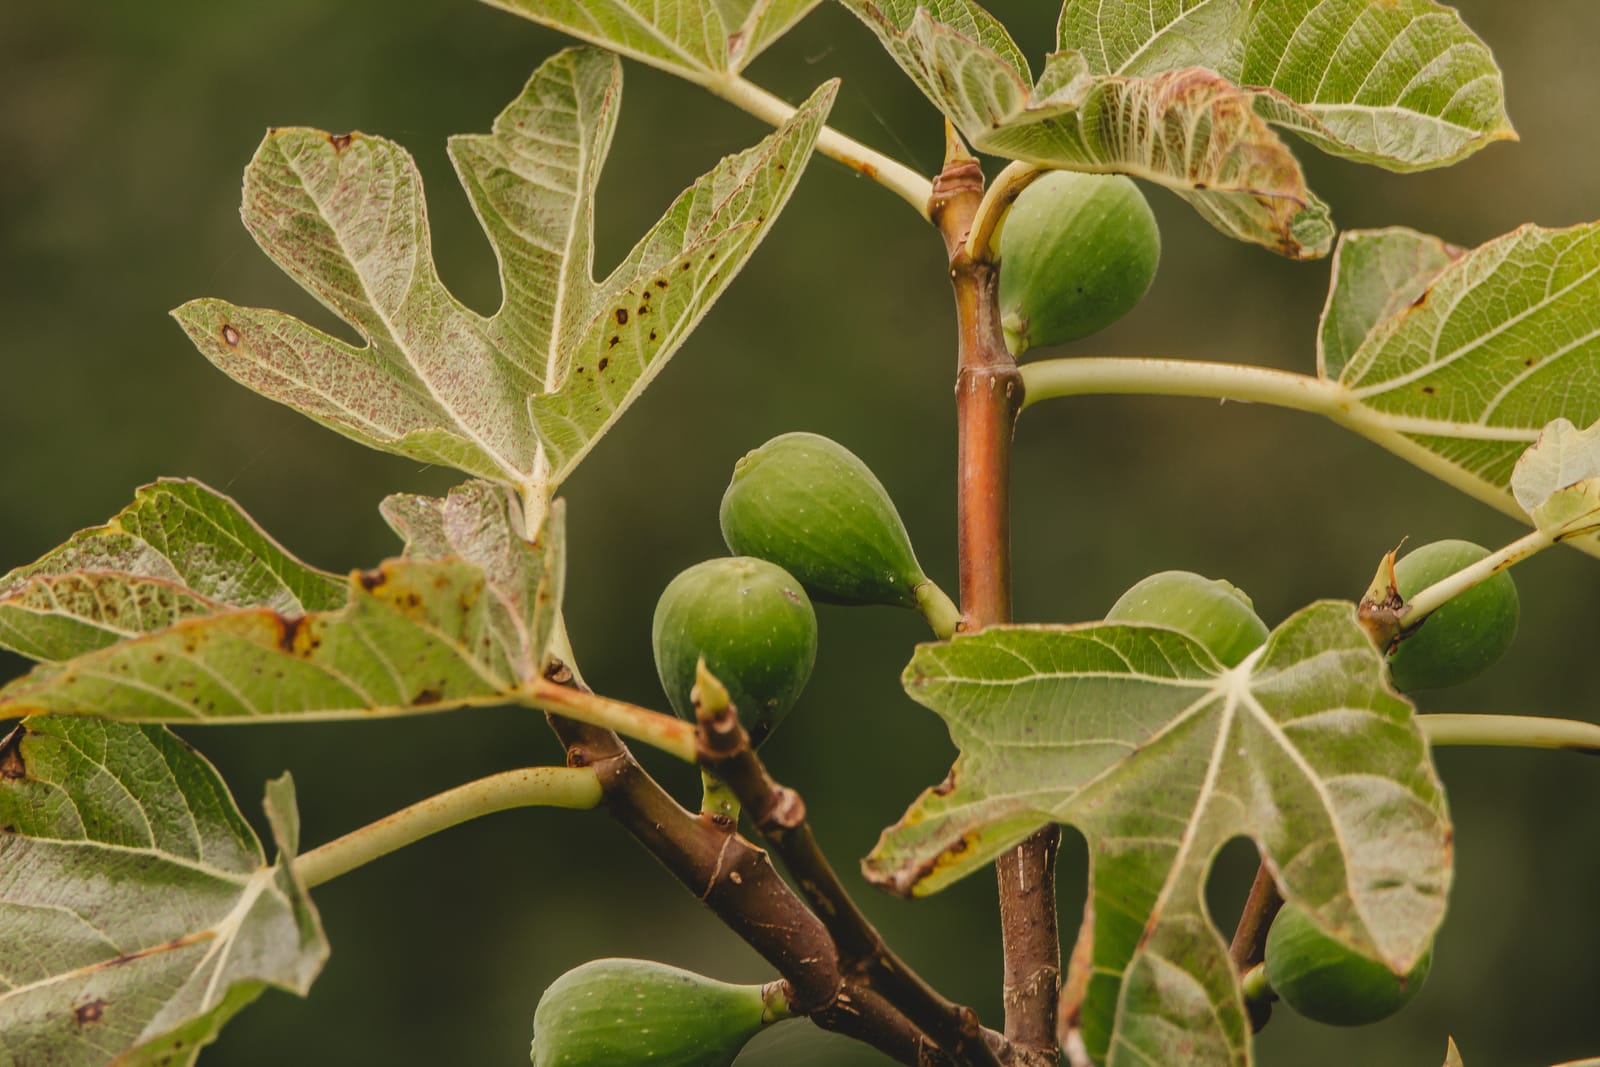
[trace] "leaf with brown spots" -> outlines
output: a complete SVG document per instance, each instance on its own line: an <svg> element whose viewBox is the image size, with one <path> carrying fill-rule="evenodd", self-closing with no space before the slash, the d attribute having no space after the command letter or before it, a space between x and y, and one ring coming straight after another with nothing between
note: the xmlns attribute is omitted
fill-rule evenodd
<svg viewBox="0 0 1600 1067"><path fill-rule="evenodd" d="M910 0L843 0L878 36L893 57L976 150L1045 167L1130 175L1173 189L1223 233L1273 249L1294 259L1326 255L1334 231L1326 207L1308 190L1299 162L1255 110L1255 95L1213 71L1193 67L1129 76L1094 71L1080 53L1067 51L1050 56L1036 85L1023 55L1000 24L970 0L915 3Z"/></svg>
<svg viewBox="0 0 1600 1067"><path fill-rule="evenodd" d="M1442 917L1451 874L1451 836L1442 789L1409 704L1388 686L1382 661L1348 603L1323 602L1293 615L1238 667L1226 670L1205 648L1172 629L1112 624L995 627L918 649L902 678L909 694L945 719L959 752L950 780L924 793L864 861L869 880L903 894L926 894L979 870L1044 824L1075 825L1087 838L1091 863L1088 919L1068 978L1062 1016L1077 1024L1095 1062L1115 1067L1182 1062L1193 1067L1240 1067L1250 1061L1250 1029L1226 945L1205 911L1204 883L1216 853L1234 836L1253 839L1285 895L1354 949L1405 972L1429 945Z"/></svg>
<svg viewBox="0 0 1600 1067"><path fill-rule="evenodd" d="M280 312L240 307L214 298L192 301L173 313L203 354L236 380L361 443L522 488L541 504L670 358L766 235L804 170L837 85L821 87L790 121L751 149L726 159L688 189L609 277L593 279L593 200L620 106L621 67L614 55L574 48L547 60L487 134L452 138L450 153L500 264L503 304L488 318L463 307L444 287L434 267L421 179L408 152L390 141L358 133L337 137L312 129L271 130L246 171L242 217L259 244L280 266L360 334L362 345L351 345Z"/></svg>
<svg viewBox="0 0 1600 1067"><path fill-rule="evenodd" d="M105 525L84 530L37 561L0 577L0 646L37 660L59 661L192 618L235 607L264 607L287 615L334 609L346 602L345 582L296 559L263 532L235 502L195 481L166 480L138 489L133 502Z"/></svg>
<svg viewBox="0 0 1600 1067"><path fill-rule="evenodd" d="M1340 242L1322 328L1320 368L1323 377L1340 386L1341 418L1426 470L1521 519L1527 516L1510 491L1516 462L1547 426L1560 418L1585 428L1600 422L1600 223L1563 229L1550 229L1529 225L1470 250L1455 249L1434 238L1400 229L1346 233ZM1585 551L1600 551L1586 534L1580 541Z"/></svg>
<svg viewBox="0 0 1600 1067"><path fill-rule="evenodd" d="M1506 114L1502 78L1488 47L1465 25L1458 12L1433 0L1276 0L1267 4L1242 0L1067 0L1058 27L1059 48L1080 51L1095 74L1144 77L1186 67L1204 67L1251 91L1256 110L1270 122L1292 130L1331 154L1400 171L1413 171L1451 164L1495 141L1514 137Z"/></svg>
<svg viewBox="0 0 1600 1067"><path fill-rule="evenodd" d="M298 834L292 787L286 777L268 787L267 810L280 855L268 866L262 847L211 764L164 728L80 719L37 718L19 725L0 745L28 770L23 778L0 777L0 982L0 1065L7 1067L188 1064L229 1018L270 986L305 995L329 952L315 909L290 868Z"/></svg>
<svg viewBox="0 0 1600 1067"><path fill-rule="evenodd" d="M407 540L407 555L318 590L316 603L338 605L320 610L284 612L243 562L231 583L221 573L190 565L184 573L216 598L204 597L169 578L161 588L186 598L191 612L144 616L166 624L137 630L35 670L0 689L0 719L40 714L91 715L127 721L215 722L376 717L504 702L523 682L540 676L559 605L564 568L564 507L556 501L536 542L527 541L512 493L491 483L473 481L444 498L394 497L385 504L386 515ZM141 529L173 551L170 557L150 554L144 541L130 542L122 521L83 533L45 559L56 570L108 559L190 564L202 553L177 551L178 538L156 539L151 524ZM57 585L107 578L98 572L64 570L50 579ZM256 590L236 605L218 590ZM236 508L225 513L245 530L255 530ZM261 573L291 574L281 554L276 572L262 564ZM127 578L119 588L142 588ZM201 488L181 483L193 497ZM22 587L37 589L37 576Z"/></svg>

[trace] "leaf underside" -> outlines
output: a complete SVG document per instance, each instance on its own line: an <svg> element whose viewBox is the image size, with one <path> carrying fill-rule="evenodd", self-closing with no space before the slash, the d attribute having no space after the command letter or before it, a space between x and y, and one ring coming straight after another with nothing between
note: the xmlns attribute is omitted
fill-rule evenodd
<svg viewBox="0 0 1600 1067"><path fill-rule="evenodd" d="M255 240L282 268L362 336L364 345L352 346L285 314L208 299L189 302L173 313L202 353L236 380L363 444L523 488L545 500L672 356L768 232L805 167L837 86L826 84L778 131L743 153L727 158L685 191L607 279L593 279L593 198L614 129L621 88L618 58L590 49L570 49L546 61L487 134L452 138L450 154L500 264L503 304L487 319L465 308L443 286L434 267L420 177L408 152L384 138L301 129L271 130L247 168L242 215Z"/></svg>
<svg viewBox="0 0 1600 1067"><path fill-rule="evenodd" d="M280 554L272 560L285 573L301 577L319 591L313 602L339 606L287 611L282 592L218 581L203 584L206 597L176 579L162 579L160 589L186 604L188 612L119 612L115 643L103 643L105 605L143 596L152 569L238 548L230 529L256 530L235 504L194 483L164 483L148 488L113 524L83 533L39 563L13 573L0 604L0 619L32 612L43 619L35 628L87 634L74 655L44 664L0 689L0 719L41 714L82 715L152 722L251 722L327 718L365 718L502 702L541 670L559 601L564 563L563 509L552 507L540 542L526 541L515 499L501 486L479 481L459 487L441 501L420 497L391 498L386 510L408 540L408 555L337 582ZM170 525L146 524L135 547L181 544L183 555L110 551L128 545L127 516L176 489L201 512L226 516L231 522L187 527L192 511L167 513ZM119 590L120 598L54 596L61 586ZM80 569L115 564L137 566L138 572Z"/></svg>
<svg viewBox="0 0 1600 1067"><path fill-rule="evenodd" d="M231 1016L271 985L305 995L329 952L313 905L290 871L298 830L292 790L285 779L269 788L267 806L280 857L272 866L213 767L163 727L79 719L39 718L24 722L0 742L0 1030L0 1067L188 1064Z"/></svg>
<svg viewBox="0 0 1600 1067"><path fill-rule="evenodd" d="M1492 141L1514 136L1505 114L1500 75L1486 46L1450 10L1429 0L1402 0L1377 6L1364 0L1293 0L1269 5L1237 0L1068 0L1060 16L1058 46L1036 83L1021 52L1002 25L971 0L842 0L875 32L896 61L976 149L1044 167L1129 174L1172 188L1221 231L1300 259L1326 254L1334 231L1326 208L1308 189L1298 162L1268 124L1289 128L1330 153L1396 170L1416 170L1453 163Z"/></svg>
<svg viewBox="0 0 1600 1067"><path fill-rule="evenodd" d="M697 82L742 70L766 48L819 4L820 0L694 0L664 4L655 0L484 0L488 4L564 32L598 46Z"/></svg>
<svg viewBox="0 0 1600 1067"><path fill-rule="evenodd" d="M1324 602L1291 616L1242 666L1227 672L1202 647L1175 631L1143 626L999 627L919 649L903 677L908 693L946 719L960 754L947 782L923 794L863 863L868 879L902 893L928 893L979 869L1044 824L1066 822L1085 833L1091 856L1090 918L1064 993L1063 1016L1076 1021L1095 1060L1120 1067L1167 1062L1181 1045L1187 1064L1234 1065L1250 1062L1249 1027L1225 944L1204 907L1204 882L1217 851L1233 836L1254 839L1285 896L1349 946L1405 972L1426 948L1442 918L1450 875L1450 836L1442 791L1408 703L1388 687L1381 658L1346 603Z"/></svg>
<svg viewBox="0 0 1600 1067"><path fill-rule="evenodd" d="M1342 237L1321 333L1319 365L1323 377L1342 386L1354 418L1392 434L1400 452L1446 463L1456 482L1517 516L1524 514L1510 492L1513 469L1526 449L1558 418L1586 428L1600 420L1600 223L1555 230L1528 225L1467 252L1405 229L1350 232Z"/></svg>

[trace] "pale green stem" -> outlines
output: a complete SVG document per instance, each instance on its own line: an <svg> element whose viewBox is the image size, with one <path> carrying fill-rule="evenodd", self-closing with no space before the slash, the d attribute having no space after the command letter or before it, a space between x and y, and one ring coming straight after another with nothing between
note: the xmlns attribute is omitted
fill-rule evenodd
<svg viewBox="0 0 1600 1067"><path fill-rule="evenodd" d="M999 258L999 240L1005 217L1021 192L1047 172L1028 163L1013 162L1002 169L987 187L974 216L966 247L967 255L975 260L997 262Z"/></svg>
<svg viewBox="0 0 1600 1067"><path fill-rule="evenodd" d="M1424 735L1431 746L1493 746L1569 750L1600 756L1600 725L1571 720L1525 716L1469 714L1423 714L1415 717Z"/></svg>
<svg viewBox="0 0 1600 1067"><path fill-rule="evenodd" d="M1409 434L1427 434L1428 426L1424 420L1398 429L1398 420L1369 412L1343 385L1317 377L1246 365L1186 360L1079 357L1036 361L1019 367L1025 386L1024 409L1046 399L1084 395L1140 395L1179 396L1261 403L1320 415L1364 437L1449 485L1525 523L1529 519L1506 490L1471 474L1418 443ZM1564 542L1589 555L1600 557L1600 539L1587 537Z"/></svg>
<svg viewBox="0 0 1600 1067"><path fill-rule="evenodd" d="M917 609L940 640L948 640L956 633L962 620L960 609L948 595L930 579L918 584L913 591L917 601Z"/></svg>
<svg viewBox="0 0 1600 1067"><path fill-rule="evenodd" d="M1411 627L1451 599L1556 543L1554 536L1540 530L1536 530L1498 551L1420 591L1408 600L1397 618L1403 628Z"/></svg>
<svg viewBox="0 0 1600 1067"><path fill-rule="evenodd" d="M597 774L589 768L539 767L516 770L486 777L427 798L299 856L294 863L295 872L307 887L316 887L380 857L440 831L481 816L513 808L539 806L585 809L596 807L603 797Z"/></svg>
<svg viewBox="0 0 1600 1067"><path fill-rule="evenodd" d="M932 193L932 181L910 168L827 126L823 126L816 141L817 151L874 181L899 196L914 208L925 221L929 218L929 203ZM710 92L776 127L789 120L798 109L734 72L704 80L701 84Z"/></svg>
<svg viewBox="0 0 1600 1067"><path fill-rule="evenodd" d="M524 703L572 719L611 730L618 734L641 741L690 763L697 762L697 748L694 726L673 716L555 683L541 678L528 683L516 692Z"/></svg>

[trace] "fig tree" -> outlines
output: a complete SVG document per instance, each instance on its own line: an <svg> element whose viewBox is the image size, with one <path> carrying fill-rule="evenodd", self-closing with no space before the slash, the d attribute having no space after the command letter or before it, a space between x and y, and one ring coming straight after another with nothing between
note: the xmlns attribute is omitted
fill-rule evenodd
<svg viewBox="0 0 1600 1067"><path fill-rule="evenodd" d="M1427 616L1417 628L1402 635L1389 656L1390 675L1396 688L1406 692L1451 686L1475 677L1499 659L1515 640L1520 614L1518 593L1510 573L1502 572L1451 599ZM1405 599L1489 555L1488 549L1465 540L1443 540L1418 547L1397 561L1394 568L1396 588Z"/></svg>
<svg viewBox="0 0 1600 1067"><path fill-rule="evenodd" d="M1234 667L1266 640L1270 630L1254 611L1251 599L1231 583L1220 579L1210 579L1192 572L1175 570L1157 573L1138 582L1121 596L1106 615L1106 621L1148 623L1180 631L1205 647L1226 667Z"/></svg>
<svg viewBox="0 0 1600 1067"><path fill-rule="evenodd" d="M732 551L765 559L791 572L816 601L845 605L882 604L921 610L929 597L944 598L919 565L902 520L883 485L859 457L835 441L813 433L797 432L777 436L739 459L719 509L723 537Z"/></svg>
<svg viewBox="0 0 1600 1067"><path fill-rule="evenodd" d="M605 959L589 962L561 976L544 991L535 1012L531 1062L537 1067L729 1067L747 1042L768 1023L780 1018L770 1009L762 986L732 985L663 964L631 959Z"/></svg>
<svg viewBox="0 0 1600 1067"><path fill-rule="evenodd" d="M1316 926L1304 911L1287 903L1274 918L1265 947L1265 974L1269 987L1296 1011L1310 1019L1332 1025L1355 1026L1377 1022L1397 1012L1417 994L1431 969L1433 951L1431 945L1407 975L1397 975L1382 963L1356 953Z"/></svg>
<svg viewBox="0 0 1600 1067"><path fill-rule="evenodd" d="M1152 283L1160 256L1160 235L1153 213L1137 186L1125 176L1053 171L1036 180L1019 195L1003 221L999 241L1000 259L999 299L1006 344L1014 356L1031 347L1064 343L1094 333L1121 318L1139 303Z"/></svg>
<svg viewBox="0 0 1600 1067"><path fill-rule="evenodd" d="M817 627L813 607L800 583L783 568L751 556L708 560L682 571L665 589L656 606L651 635L658 674L670 704L679 715L692 720L695 713L693 696L697 661L703 656L709 669L726 687L754 743L764 739L794 704L810 676L816 655Z"/></svg>

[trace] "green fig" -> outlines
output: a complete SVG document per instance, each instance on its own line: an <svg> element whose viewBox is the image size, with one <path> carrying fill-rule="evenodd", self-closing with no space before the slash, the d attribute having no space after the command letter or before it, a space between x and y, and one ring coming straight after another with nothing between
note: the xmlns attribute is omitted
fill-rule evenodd
<svg viewBox="0 0 1600 1067"><path fill-rule="evenodd" d="M902 520L883 485L860 458L830 438L797 431L776 437L739 459L720 506L720 525L730 550L765 559L793 573L816 601L845 605L880 604L920 610L937 629L953 630L959 613L920 567Z"/></svg>
<svg viewBox="0 0 1600 1067"><path fill-rule="evenodd" d="M657 671L670 704L679 715L692 720L695 713L693 691L698 660L703 656L710 671L724 684L754 743L764 739L796 702L810 675L816 655L817 626L813 607L800 583L784 569L759 558L737 557L708 560L685 570L670 582L658 601L653 620L652 639Z"/></svg>
<svg viewBox="0 0 1600 1067"><path fill-rule="evenodd" d="M1475 677L1503 656L1515 639L1520 616L1519 597L1510 573L1502 572L1445 602L1410 632L1402 635L1389 656L1390 677L1397 689L1408 692L1455 685ZM1402 597L1409 599L1427 587L1488 556L1489 550L1465 540L1443 540L1419 547L1398 560L1394 569L1396 585Z"/></svg>
<svg viewBox="0 0 1600 1067"><path fill-rule="evenodd" d="M1250 597L1225 580L1208 578L1192 572L1175 570L1157 573L1138 582L1118 599L1106 616L1106 621L1148 623L1180 631L1208 649L1225 667L1234 667L1268 639L1269 629L1255 612Z"/></svg>
<svg viewBox="0 0 1600 1067"><path fill-rule="evenodd" d="M531 1062L538 1067L730 1067L744 1045L767 1024L787 1014L782 1005L769 1005L764 987L732 985L663 964L630 959L605 959L589 962L561 976L543 992L535 1012Z"/></svg>
<svg viewBox="0 0 1600 1067"><path fill-rule="evenodd" d="M1302 1016L1331 1025L1356 1026L1377 1022L1397 1012L1417 994L1431 969L1433 950L1431 945L1406 976L1397 975L1382 963L1356 953L1317 927L1303 910L1286 904L1275 918L1268 935L1265 950L1265 976L1270 988Z"/></svg>
<svg viewBox="0 0 1600 1067"><path fill-rule="evenodd" d="M1141 301L1153 281L1160 256L1160 235L1154 215L1137 186L1125 176L1052 171L1025 188L1004 218L999 239L1000 258L999 299L1006 345L1015 356L1031 347L1060 344L1097 332L1125 315Z"/></svg>

